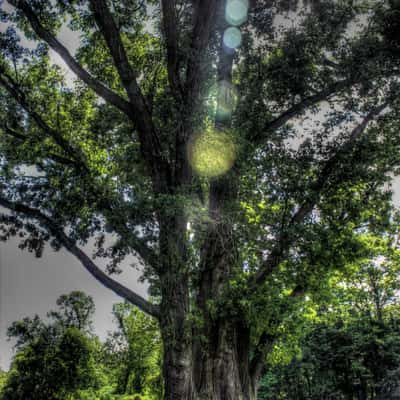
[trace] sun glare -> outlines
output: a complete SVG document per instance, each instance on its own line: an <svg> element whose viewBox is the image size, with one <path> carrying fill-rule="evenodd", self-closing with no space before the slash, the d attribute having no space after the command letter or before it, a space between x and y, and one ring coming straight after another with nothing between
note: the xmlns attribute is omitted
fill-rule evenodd
<svg viewBox="0 0 400 400"><path fill-rule="evenodd" d="M236 146L231 136L224 132L208 129L203 133L196 135L189 144L188 149L188 158L194 170L198 175L210 178L219 176L225 174L232 166L236 157Z"/></svg>
<svg viewBox="0 0 400 400"><path fill-rule="evenodd" d="M225 30L223 38L223 43L224 41L225 46L231 49L235 49L239 47L240 45L242 40L242 36L240 31L237 27L231 26Z"/></svg>
<svg viewBox="0 0 400 400"><path fill-rule="evenodd" d="M249 4L247 0L228 0L225 12L225 17L227 22L231 25L238 26L244 23L247 19L248 10Z"/></svg>

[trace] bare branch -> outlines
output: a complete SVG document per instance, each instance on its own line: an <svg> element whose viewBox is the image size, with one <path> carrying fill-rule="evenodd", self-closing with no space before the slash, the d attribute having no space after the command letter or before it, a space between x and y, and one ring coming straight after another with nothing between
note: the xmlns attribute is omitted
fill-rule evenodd
<svg viewBox="0 0 400 400"><path fill-rule="evenodd" d="M98 95L107 102L113 105L126 114L130 114L130 107L128 102L97 80L84 69L79 64L69 52L66 47L62 45L52 33L45 29L26 0L18 0L12 2L15 6L21 10L29 21L32 28L38 36L48 44L55 52L59 54L64 61L71 70Z"/></svg>
<svg viewBox="0 0 400 400"><path fill-rule="evenodd" d="M5 198L0 197L0 206L12 211L23 215L27 218L36 220L46 228L64 247L67 250L78 259L87 271L104 286L136 306L146 313L154 317L158 318L159 314L158 306L152 304L139 295L112 279L95 264L65 233L52 219L40 211L20 203L13 202Z"/></svg>
<svg viewBox="0 0 400 400"><path fill-rule="evenodd" d="M363 119L361 123L354 128L351 133L348 140L344 143L332 157L325 162L318 177L311 187L312 195L310 199L300 206L296 213L292 217L289 223L289 227L302 223L307 216L311 213L317 203L329 177L336 168L342 154L354 147L358 139L365 130L370 122L376 118L388 105L386 101L385 103L375 108ZM261 285L265 280L278 266L282 261L287 252L296 239L296 238L289 234L288 229L284 229L278 238L277 243L252 279L251 287Z"/></svg>

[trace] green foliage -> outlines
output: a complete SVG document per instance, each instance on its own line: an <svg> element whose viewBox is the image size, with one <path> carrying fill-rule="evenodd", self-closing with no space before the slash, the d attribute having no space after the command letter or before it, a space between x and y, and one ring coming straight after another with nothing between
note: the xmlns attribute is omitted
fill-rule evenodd
<svg viewBox="0 0 400 400"><path fill-rule="evenodd" d="M393 245L398 227L395 225L392 239L389 234L382 237L370 235L365 237L369 253L368 257L347 266L344 270L330 279L330 288L322 298L319 292L313 318L301 321L297 325L302 327L293 339L298 346L295 352L290 352L291 345L290 337L277 346L269 359L270 370L263 378L258 397L263 400L281 399L290 400L348 399L361 398L366 400L371 398L390 398L391 393L398 387L398 379L400 367L400 340L399 327L400 305L397 294L400 288L399 251Z"/></svg>
<svg viewBox="0 0 400 400"><path fill-rule="evenodd" d="M145 315L145 314L136 308L126 303L120 303L113 306L113 314L118 326L118 330L112 333L105 344L104 361L115 378L116 386L116 393L132 395L136 394L140 398L152 400L157 400L162 398L163 388L161 373L161 339L158 325L154 319Z"/></svg>
<svg viewBox="0 0 400 400"><path fill-rule="evenodd" d="M136 308L126 303L115 304L112 310L119 329L112 333L104 344L89 331L94 306L92 298L82 292L75 291L61 296L57 300L58 310L49 311L48 316L54 319L52 323L46 324L37 316L13 322L8 331L8 335L17 339L16 345L17 351L13 359L10 372L0 374L0 400L9 400L42 399L59 400L161 400L163 393L163 382L161 376L161 340L158 326L154 319L147 316Z"/></svg>
<svg viewBox="0 0 400 400"><path fill-rule="evenodd" d="M3 387L6 383L7 381L8 373L0 369L0 394Z"/></svg>
<svg viewBox="0 0 400 400"><path fill-rule="evenodd" d="M96 342L88 333L94 306L92 298L81 292L75 291L67 295L61 295L56 302L60 310L48 312L48 316L54 319L52 323L46 324L37 315L33 318L27 317L19 321L15 321L8 329L8 336L17 339L16 344L17 352L13 359L10 371L0 395L2 400L21 400L26 398L37 399L66 399L76 395L79 390L89 387L95 388L100 385L105 383L105 379L101 377L101 370L96 364L95 358L96 350Z"/></svg>
<svg viewBox="0 0 400 400"><path fill-rule="evenodd" d="M60 296L57 300L57 306L59 307L59 311L51 311L48 315L64 327L74 327L81 331L90 331L92 327L91 326L92 321L91 320L95 310L95 306L92 298L84 293L79 291L74 291L66 295Z"/></svg>
<svg viewBox="0 0 400 400"><path fill-rule="evenodd" d="M18 400L29 398L36 400L47 398L51 400L65 399L74 394L79 389L93 384L94 376L94 365L93 352L89 339L81 332L75 328L68 328L62 335L56 338L50 343L44 337L39 337L19 350L13 361L6 383L1 394L3 400Z"/></svg>
<svg viewBox="0 0 400 400"><path fill-rule="evenodd" d="M272 340L271 364L302 363L305 347L317 343L331 353L335 345L343 344L336 373L343 375L348 353L360 358L356 326L362 338L368 329L358 322L368 316L378 324L387 324L387 315L397 291L397 253L388 249L394 238L392 222L400 219L394 215L390 184L400 171L399 1L295 0L251 0L247 19L240 27L243 43L234 55L221 48L220 11L213 8L214 1L201 8L191 1L164 2L132 0L105 1L109 9L96 1L9 0L17 7L1 12L1 21L11 26L0 34L0 204L9 210L0 214L0 241L18 237L20 247L41 256L48 243L56 251L63 246L86 264L93 262L77 247L95 242L94 256L106 259L109 273L117 273L125 257L134 257L164 313L160 319L166 351L188 354L200 347L205 357L215 357L213 329L219 332L218 346L228 338L231 354L242 353L235 341L237 330L247 336L244 368L266 351L259 341L264 335ZM76 387L85 396L134 396L163 397L160 375L161 341L156 323L124 304L113 309L119 325L104 351L95 351L106 370L105 389ZM46 324L36 317L16 322L8 332L17 338L18 353L11 378L38 356L39 364L47 358L46 345L63 364L58 346L85 347L85 342L62 336L74 329L89 331L93 302L77 293L60 299L58 310L48 314L56 323ZM148 310L158 310L128 292L90 263L92 273L108 287ZM76 49L69 56L55 39L62 29L70 29L76 37ZM62 55L78 76L73 78L53 63L49 45ZM374 369L358 359L345 372L355 374ZM328 387L335 396L348 384L338 379ZM378 253L389 261L377 270L372 261ZM370 286L374 301L350 281ZM176 19L168 26L167 5L177 6L170 14ZM304 329L310 334L301 346L297 340ZM321 321L322 306L335 308ZM355 304L365 314L353 316ZM200 11L217 17L210 22ZM33 41L28 49L21 35ZM333 301L333 294L341 294L341 301ZM300 377L282 367L294 379ZM384 378L374 377L374 386ZM277 383L277 376L265 378Z"/></svg>

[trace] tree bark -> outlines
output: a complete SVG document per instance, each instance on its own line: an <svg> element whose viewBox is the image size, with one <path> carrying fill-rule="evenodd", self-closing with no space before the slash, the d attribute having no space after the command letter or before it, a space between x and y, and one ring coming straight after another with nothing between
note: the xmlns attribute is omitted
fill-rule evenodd
<svg viewBox="0 0 400 400"><path fill-rule="evenodd" d="M172 215L159 215L160 229L160 253L161 265L159 273L161 297L160 312L160 326L163 343L163 373L165 385L165 400L194 400L193 394L191 369L192 363L191 340L188 327L189 307L189 290L187 264L186 233L186 220L182 210L178 210Z"/></svg>

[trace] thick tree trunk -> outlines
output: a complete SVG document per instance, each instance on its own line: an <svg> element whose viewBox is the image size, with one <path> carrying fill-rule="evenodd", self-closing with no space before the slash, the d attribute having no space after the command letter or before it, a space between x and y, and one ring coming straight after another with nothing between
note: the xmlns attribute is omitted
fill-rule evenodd
<svg viewBox="0 0 400 400"><path fill-rule="evenodd" d="M250 377L246 353L246 360L243 359L243 353L241 346L247 347L248 337L247 330L244 336L240 329L237 329L227 322L221 324L218 329L218 334L211 338L208 345L203 345L196 349L193 367L193 373L196 397L196 400L213 400L217 399L226 400L256 400L255 388L252 384Z"/></svg>
<svg viewBox="0 0 400 400"><path fill-rule="evenodd" d="M188 315L189 305L188 280L180 274L173 274L169 277L161 277L162 288L161 321L164 345L164 374L166 390L166 400L256 400L255 382L250 372L250 330L246 325L245 318L218 310L214 313L210 308L211 302L215 305L223 298L238 259L233 238L233 228L229 217L232 203L237 199L238 181L237 173L234 169L227 174L211 182L209 194L209 215L212 222L208 225L205 242L201 251L200 269L198 279L199 288L194 298L196 317L201 320L199 326L191 326L192 337L188 339L185 331ZM227 26L225 19L225 1L221 1L219 8L219 19L218 28L221 40L221 44L218 65L218 81L232 82L232 69L234 53L224 51L222 39L224 30ZM230 128L231 118L217 113L215 127L217 131ZM186 226L180 224L174 239L169 237L165 242L178 243L183 239ZM190 183L189 174L184 173L177 179L185 184ZM166 270L171 271L175 268L171 263ZM186 171L187 165L184 161L182 171ZM183 255L185 249L179 249Z"/></svg>
<svg viewBox="0 0 400 400"><path fill-rule="evenodd" d="M192 369L192 353L190 329L188 325L189 307L189 289L187 265L186 234L186 221L182 212L176 211L175 215L160 216L160 249L161 267L159 272L161 296L160 313L160 326L163 343L163 372L165 387L165 400L193 400Z"/></svg>

